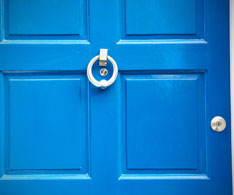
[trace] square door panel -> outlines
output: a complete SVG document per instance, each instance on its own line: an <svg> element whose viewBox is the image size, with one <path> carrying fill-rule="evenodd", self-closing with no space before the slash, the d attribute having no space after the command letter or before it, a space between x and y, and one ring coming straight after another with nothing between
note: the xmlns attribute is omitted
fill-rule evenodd
<svg viewBox="0 0 234 195"><path fill-rule="evenodd" d="M167 35L174 34L172 35L185 34L196 34L197 6L197 0L146 0L148 1L142 0L126 0L126 34L129 35Z"/></svg>
<svg viewBox="0 0 234 195"><path fill-rule="evenodd" d="M6 132L7 138L8 152L7 154L8 158L9 170L79 170L83 172L87 169L87 119L87 110L86 84L83 76L18 76L8 77L8 114L8 121L9 126Z"/></svg>
<svg viewBox="0 0 234 195"><path fill-rule="evenodd" d="M126 105L126 129L125 133L126 139L126 170L146 170L150 173L156 170L202 170L205 165L205 155L203 152L205 147L204 108L204 83L203 76L199 74L195 75L190 74L180 75L138 75L125 77Z"/></svg>
<svg viewBox="0 0 234 195"><path fill-rule="evenodd" d="M68 0L70 1L62 0L10 0L8 1L9 5L9 34L12 35L78 35L82 32L82 28L83 19L85 19L85 6L82 4L83 0Z"/></svg>

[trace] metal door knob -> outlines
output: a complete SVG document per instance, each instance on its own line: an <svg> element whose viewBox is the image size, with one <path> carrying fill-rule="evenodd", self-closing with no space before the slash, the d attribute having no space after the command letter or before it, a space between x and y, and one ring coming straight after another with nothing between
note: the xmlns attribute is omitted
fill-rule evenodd
<svg viewBox="0 0 234 195"><path fill-rule="evenodd" d="M214 131L219 132L221 132L225 130L226 128L226 122L224 118L220 116L217 116L213 118L211 122L211 127Z"/></svg>

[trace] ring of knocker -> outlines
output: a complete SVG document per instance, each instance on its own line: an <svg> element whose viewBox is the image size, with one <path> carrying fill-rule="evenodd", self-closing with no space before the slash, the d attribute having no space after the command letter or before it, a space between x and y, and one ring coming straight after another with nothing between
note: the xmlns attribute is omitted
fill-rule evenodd
<svg viewBox="0 0 234 195"><path fill-rule="evenodd" d="M92 68L95 62L99 59L100 55L95 56L90 62L89 62L87 70L87 75L89 80L94 86L99 87L103 89L107 88L109 86L114 83L118 75L118 69L117 65L115 61L112 57L108 56L107 57L107 61L108 59L111 63L113 67L113 73L110 79L108 80L104 80L104 79L100 81L97 81L94 77L92 73Z"/></svg>

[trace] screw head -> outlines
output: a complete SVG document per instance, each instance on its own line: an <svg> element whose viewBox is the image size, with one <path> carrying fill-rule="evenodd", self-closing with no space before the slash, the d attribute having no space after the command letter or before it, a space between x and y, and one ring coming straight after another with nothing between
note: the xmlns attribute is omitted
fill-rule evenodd
<svg viewBox="0 0 234 195"><path fill-rule="evenodd" d="M106 68L102 68L101 70L100 68L100 75L104 77L105 76L108 74L108 70Z"/></svg>

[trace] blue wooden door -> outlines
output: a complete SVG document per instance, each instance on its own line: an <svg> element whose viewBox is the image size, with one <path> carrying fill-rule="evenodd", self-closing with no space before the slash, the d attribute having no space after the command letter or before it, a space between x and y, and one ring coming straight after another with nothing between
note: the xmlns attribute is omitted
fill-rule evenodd
<svg viewBox="0 0 234 195"><path fill-rule="evenodd" d="M231 195L231 161L229 75L229 0L39 0L0 0L0 158L0 195L9 195L132 195ZM108 54L116 61L118 68L118 76L115 82L105 89L97 88L89 82L86 73L88 63L94 56L98 55L101 48L108 49ZM215 116L222 116L226 121L226 129L219 133L212 130L210 123ZM92 72L96 80L109 79L113 71L111 64L107 63L108 75L104 78L99 75L98 61L94 64Z"/></svg>

